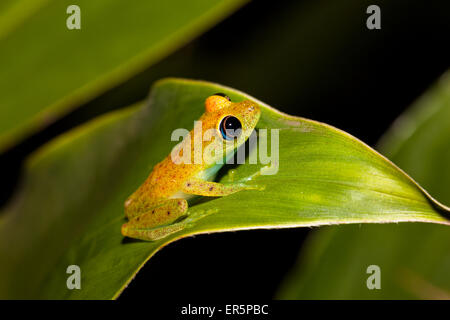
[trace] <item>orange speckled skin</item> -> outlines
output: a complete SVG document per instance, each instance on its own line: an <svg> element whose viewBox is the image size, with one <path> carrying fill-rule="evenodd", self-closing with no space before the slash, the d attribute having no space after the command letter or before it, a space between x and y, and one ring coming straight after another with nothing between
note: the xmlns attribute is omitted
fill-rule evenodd
<svg viewBox="0 0 450 320"><path fill-rule="evenodd" d="M174 149L165 159L156 165L146 180L125 202L125 215L130 221L122 226L122 235L145 240L155 240L165 236L164 230L156 227L161 226L165 227L182 216L188 211L186 199L191 195L223 196L247 188L241 184L229 184L225 185L204 180L204 174L206 170L216 165L216 161L223 160L223 155L219 155L216 160L214 154L209 155L208 162L203 161L204 157L203 152L213 140L209 141L202 141L205 130L214 129L220 137L219 126L224 117L231 115L239 119L242 126L242 133L236 140L227 140L221 139L227 152L234 153L238 147L244 143L257 124L260 116L260 109L258 105L248 100L237 103L230 102L224 97L216 95L207 98L205 102L206 112L201 116L194 129ZM179 154L182 158L183 150L190 150L191 163L175 163L172 159L172 153ZM200 164L193 160L201 159ZM198 141L202 142L201 147ZM171 229L181 229L172 227Z"/></svg>

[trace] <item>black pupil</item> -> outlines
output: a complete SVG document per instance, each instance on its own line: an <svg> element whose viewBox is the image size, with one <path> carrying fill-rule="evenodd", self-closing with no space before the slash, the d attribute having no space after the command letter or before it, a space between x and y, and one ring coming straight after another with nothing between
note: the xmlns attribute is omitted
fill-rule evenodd
<svg viewBox="0 0 450 320"><path fill-rule="evenodd" d="M214 95L223 97L227 99L229 101L231 101L230 96L229 98L226 94L222 93L218 93L214 94Z"/></svg>
<svg viewBox="0 0 450 320"><path fill-rule="evenodd" d="M242 126L240 120L233 116L226 116L222 121L220 127L222 135L225 139L232 139L239 136L241 132Z"/></svg>

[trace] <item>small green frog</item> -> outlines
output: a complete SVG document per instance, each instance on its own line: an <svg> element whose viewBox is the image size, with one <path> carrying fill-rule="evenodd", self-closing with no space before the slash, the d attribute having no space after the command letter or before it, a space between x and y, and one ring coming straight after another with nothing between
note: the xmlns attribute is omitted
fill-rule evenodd
<svg viewBox="0 0 450 320"><path fill-rule="evenodd" d="M218 171L224 164L248 138L255 127L260 117L260 107L255 103L247 100L234 104L226 95L218 93L207 98L205 102L205 111L189 135L185 136L182 142L175 147L169 156L155 166L146 180L125 202L125 216L130 220L123 225L121 231L124 236L144 240L152 241L160 239L179 231L191 225L196 221L212 213L214 211L199 211L187 216L188 208L188 200L194 196L208 196L212 197L225 196L243 190L263 190L264 186L248 185L242 181L238 182L223 184L212 181ZM214 152L211 144L214 140L203 142L200 149L201 155L194 145L208 129L212 129L222 141L220 141L224 152ZM201 159L200 163L193 161L186 163L174 161L174 154L182 157L185 150L191 150L190 160ZM203 153L208 149L212 148L213 152Z"/></svg>

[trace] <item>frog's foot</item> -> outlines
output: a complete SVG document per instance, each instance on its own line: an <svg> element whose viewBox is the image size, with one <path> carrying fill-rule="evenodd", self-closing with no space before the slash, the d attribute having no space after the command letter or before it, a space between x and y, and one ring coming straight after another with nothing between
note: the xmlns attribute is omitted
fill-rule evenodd
<svg viewBox="0 0 450 320"><path fill-rule="evenodd" d="M194 211L195 212L189 214L185 219L178 223L179 224L184 224L186 228L187 227L190 227L194 225L197 221L206 217L219 211L217 208L213 208L215 209L202 210Z"/></svg>
<svg viewBox="0 0 450 320"><path fill-rule="evenodd" d="M181 221L168 226L162 227L155 229L152 233L152 237L158 237L154 240L160 239L166 237L171 234L178 232L186 228L189 228L194 226L198 220L202 219L214 213L218 212L218 209L210 209L206 210L202 210L196 211L189 215Z"/></svg>
<svg viewBox="0 0 450 320"><path fill-rule="evenodd" d="M157 227L153 228L132 228L127 224L122 225L122 234L128 237L148 241L155 241L164 238L185 228L187 226L180 224L175 224L164 226Z"/></svg>
<svg viewBox="0 0 450 320"><path fill-rule="evenodd" d="M256 190L261 191L265 190L265 185L253 185L245 184L245 187L243 187L243 190Z"/></svg>
<svg viewBox="0 0 450 320"><path fill-rule="evenodd" d="M263 170L264 170L265 167L262 167L262 168L249 176L246 177L241 180L241 182L245 182L250 181L261 175Z"/></svg>
<svg viewBox="0 0 450 320"><path fill-rule="evenodd" d="M182 187L182 191L186 193L191 194L203 196L216 197L226 196L243 190L261 190L261 186L257 185L252 185L244 183L245 180L241 180L244 182L231 183L225 183L225 184L214 182L207 181L199 179L191 179Z"/></svg>
<svg viewBox="0 0 450 320"><path fill-rule="evenodd" d="M135 201L130 204L129 205L128 200L125 204L125 215L127 219L131 220L143 214L150 212L154 215L155 223L156 225L163 224L168 220L173 220L170 212L187 211L188 205L185 199L151 199L151 201L144 199L140 201ZM161 218L163 221L159 221Z"/></svg>
<svg viewBox="0 0 450 320"><path fill-rule="evenodd" d="M146 227L136 228L130 228L129 224L124 224L122 227L122 234L134 238L149 241L155 241L166 237L170 235L180 231L186 228L192 227L197 221L218 211L218 209L211 209L207 210L202 210L196 211L185 218L179 222L167 225L156 227L144 228Z"/></svg>
<svg viewBox="0 0 450 320"><path fill-rule="evenodd" d="M259 185L253 184L249 184L247 183L253 180L257 177L261 175L263 170L268 166L264 167L252 174L251 175L239 180L237 183L242 185L244 190L257 190L261 191L265 189L265 185L257 184Z"/></svg>
<svg viewBox="0 0 450 320"><path fill-rule="evenodd" d="M164 237L164 230L170 231L171 227L171 224L186 214L188 207L187 201L184 199L168 199L163 205L153 208L146 212L133 217L129 221L123 225L121 230L123 235L128 237L145 240L156 240ZM171 233L176 232L177 230L170 232Z"/></svg>

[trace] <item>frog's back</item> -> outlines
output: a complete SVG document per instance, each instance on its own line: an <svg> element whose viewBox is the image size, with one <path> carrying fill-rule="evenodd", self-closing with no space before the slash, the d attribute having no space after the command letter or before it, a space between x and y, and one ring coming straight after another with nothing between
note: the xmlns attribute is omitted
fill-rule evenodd
<svg viewBox="0 0 450 320"><path fill-rule="evenodd" d="M155 165L152 171L147 179L139 189L142 189L140 193L148 197L155 198L168 198L181 191L183 184L191 178L197 175L202 169L201 165L179 163L181 164L175 164L169 155L162 161Z"/></svg>

